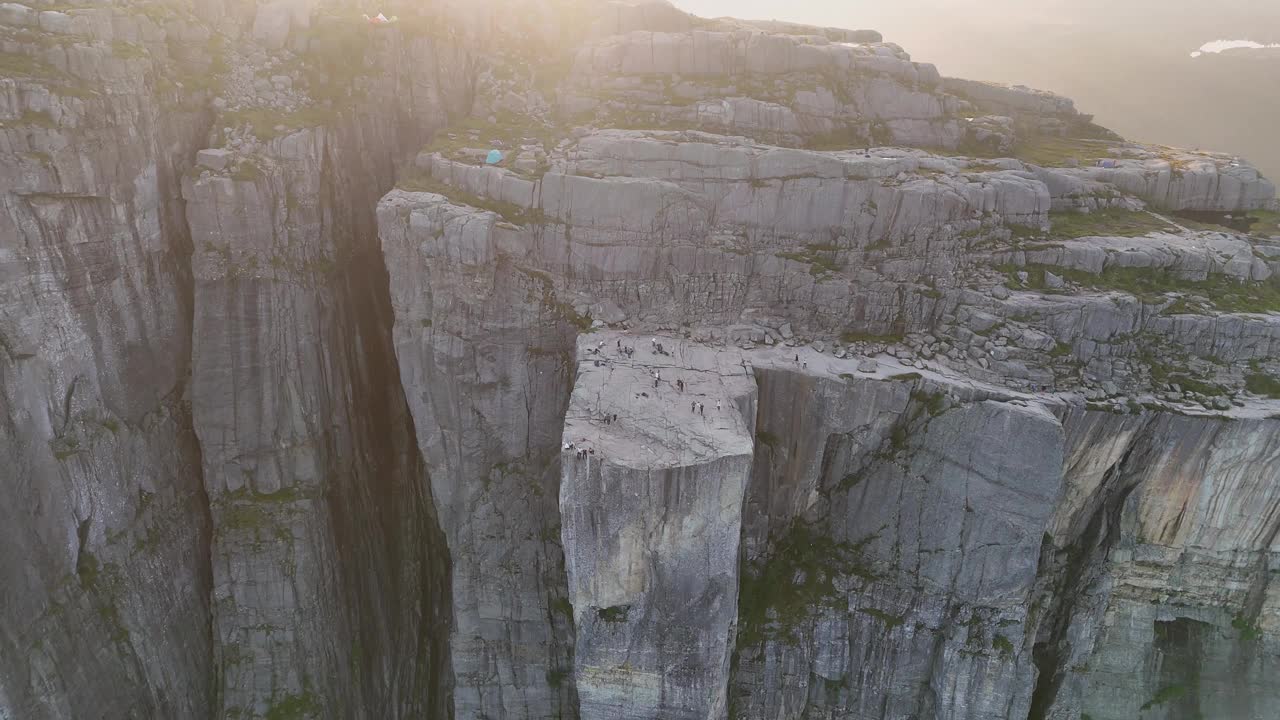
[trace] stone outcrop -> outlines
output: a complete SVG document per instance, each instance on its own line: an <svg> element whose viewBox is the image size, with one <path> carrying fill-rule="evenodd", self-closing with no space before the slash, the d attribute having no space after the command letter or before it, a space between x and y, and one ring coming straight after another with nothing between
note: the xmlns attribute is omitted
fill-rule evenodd
<svg viewBox="0 0 1280 720"><path fill-rule="evenodd" d="M567 87L560 95L561 106L567 114L593 114L608 123L642 118L655 125L677 125L748 133L774 143L795 144L814 139L837 137L867 144L893 143L955 148L964 136L960 100L938 92L940 77L933 65L911 62L908 55L893 44L831 41L821 36L696 30L686 33L634 32L600 40L578 51Z"/></svg>
<svg viewBox="0 0 1280 720"><path fill-rule="evenodd" d="M1109 591L1123 567L1095 555L1087 572L1054 559L1058 550L1090 539L1049 540L1072 479L1069 416L1132 417L1125 392L1089 384L1134 370L1134 382L1151 383L1143 357L1154 341L1231 363L1266 360L1274 351L1274 315L1152 315L1141 300L1087 292L1051 296L1029 284L1011 290L978 269L983 264L1057 268L1075 284L1119 270L1170 272L1192 284L1222 278L1259 284L1274 270L1250 252L1254 239L1190 229L1169 218L1121 208L1166 230L1128 239L1097 233L1057 240L1049 171L1012 160L993 164L908 151L817 152L772 148L744 139L689 132L599 131L550 148L547 171L533 176L423 153L416 164L434 193L392 195L383 203L384 237L454 263L478 267L508 263L545 280L541 302L583 314L642 329L629 335L590 333L579 344L579 371L561 445L563 535L576 637L573 675L583 716L685 715L691 710L675 683L702 683L719 671L714 652L695 669L674 664L690 654L651 634L652 624L701 623L683 634L715 638L722 619L691 611L675 619L653 605L664 576L646 568L681 561L696 542L665 553L629 537L653 524L652 493L626 494L649 481L614 469L639 437L665 437L667 423L694 421L680 436L696 444L700 418L688 407L654 411L684 397L668 383L712 348L690 349L686 339L656 336L677 358L653 354L643 328L694 320L690 336L750 346L795 343L796 326L809 335L905 331L903 340L836 341L836 357L785 349L761 356L719 350L750 370L754 456L740 518L742 565L728 703L735 717L836 717L874 707L880 717L1044 717L1107 702L1089 692L1083 664L1063 665L1071 652L1090 653L1103 616L1123 606ZM877 281L899 289L933 269L939 277L987 277L990 295L940 284L917 290L935 311L882 305L882 324L850 310L815 315L814 308L856 297L872 308ZM1155 385L1134 422L1161 422L1188 407ZM1099 582L1104 590L1064 610L1062 581ZM1084 380L1093 411L1079 394L1039 398L1007 389L1069 388ZM1270 410L1240 398L1236 425L1246 425ZM1081 373L1073 382L1054 359L1064 348ZM923 238L935 248L954 247L966 262L922 252ZM600 390L609 377L641 395L615 407L623 388ZM1030 248L1017 238L1030 225L1050 243ZM408 310L405 331L420 333L417 310ZM1156 695L1158 679L1124 687ZM663 518L688 517L679 505L665 504ZM635 356L617 355L618 340L641 349ZM918 189L931 205L906 199Z"/></svg>
<svg viewBox="0 0 1280 720"><path fill-rule="evenodd" d="M751 466L754 380L737 354L711 351L667 336L639 339L625 335L591 334L579 338L577 377L565 422L561 456L560 507L567 573L576 631L575 674L582 716L628 718L703 718L725 716L738 588L738 554L743 502ZM623 352L623 339L634 352Z"/></svg>
<svg viewBox="0 0 1280 720"><path fill-rule="evenodd" d="M1155 207L1167 210L1244 211L1270 208L1275 200L1275 186L1252 167L1224 156L1213 157L1201 154L1179 153L1171 155L1143 153L1147 158L1122 159L1115 162L1113 167L1094 167L1068 172L1077 177L1101 182L1114 187L1123 193L1143 199Z"/></svg>
<svg viewBox="0 0 1280 720"><path fill-rule="evenodd" d="M11 469L0 481L0 717L339 718L886 718L1266 718L1279 700L1268 670L1280 657L1280 598L1275 587L1280 451L1280 222L1273 184L1238 157L1124 142L1054 93L945 78L875 32L689 15L662 1L387 2L395 22L373 26L346 7L311 0L190 4L120 0L83 7L0 4L0 457Z"/></svg>
<svg viewBox="0 0 1280 720"><path fill-rule="evenodd" d="M545 275L504 258L518 238L496 215L452 207L439 196L396 192L379 203L378 217L395 315L394 342L401 378L450 553L453 614L451 646L456 717L574 717L577 703L572 678L572 618L568 604L557 509L561 428L571 386L574 333L570 317Z"/></svg>

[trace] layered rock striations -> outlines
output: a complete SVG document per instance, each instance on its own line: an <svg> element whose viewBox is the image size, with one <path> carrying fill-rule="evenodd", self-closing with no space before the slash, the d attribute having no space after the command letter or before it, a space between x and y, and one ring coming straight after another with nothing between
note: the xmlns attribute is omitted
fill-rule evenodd
<svg viewBox="0 0 1280 720"><path fill-rule="evenodd" d="M177 182L194 157L174 148L191 148L206 122L195 108L169 107L153 85L154 72L164 63L165 33L148 19L115 15L105 8L72 15L4 5L0 84L0 417L3 502L0 526L0 716L16 718L197 716L214 702L212 648L208 625L212 588L208 547L211 530L199 470L201 460L185 386L189 371L191 341L189 244ZM122 57L112 39L131 48L155 48L156 59Z"/></svg>
<svg viewBox="0 0 1280 720"><path fill-rule="evenodd" d="M1280 222L1273 184L1239 157L1123 141L1054 93L944 77L874 32L690 16L662 2L388 2L383 26L336 2L138 3L125 0L80 8L0 4L0 458L8 460L0 532L0 717L419 718L1269 718L1275 698L1280 441Z"/></svg>
<svg viewBox="0 0 1280 720"><path fill-rule="evenodd" d="M392 179L392 160L404 143L417 144L452 111L446 89L431 87L412 131L398 121L415 110L408 102L374 114L330 106L332 125L222 150L197 152L219 124L243 122L211 97L220 63L254 57L245 16L120 4L63 13L6 5L6 143L16 185L6 189L6 365L16 461L12 569L5 578L24 578L5 602L6 658L2 692L5 717L267 717L325 714L420 718L448 711L448 562L393 363L384 265L374 243L373 204ZM375 63L402 56L457 57L412 39L370 56ZM395 78L370 96L429 86L421 80Z"/></svg>
<svg viewBox="0 0 1280 720"><path fill-rule="evenodd" d="M477 214L451 206L440 196L394 192L382 200L378 211L380 232L388 267L395 320L394 337L401 379L417 433L417 442L430 472L433 496L450 549L454 625L451 644L456 717L570 717L577 711L571 675L573 640L557 514L561 428L571 386L574 333L569 310L557 303L549 277L503 258L515 234L493 214Z"/></svg>
<svg viewBox="0 0 1280 720"><path fill-rule="evenodd" d="M737 564L743 502L751 467L754 379L737 354L711 351L671 337L642 339L603 333L580 337L577 375L565 424L561 455L560 507L567 573L576 634L574 673L584 717L701 718L725 715L739 580Z"/></svg>
<svg viewBox="0 0 1280 720"><path fill-rule="evenodd" d="M1274 356L1274 315L1246 311L1263 307L1273 268L1267 237L1146 210L1271 207L1272 185L1232 158L1195 155L1208 184L1179 175L1166 201L1100 179L1109 176L1019 159L949 158L916 149L854 148L824 153L687 130L581 130L556 142L523 140L519 151L539 158L539 166L482 167L452 144L430 146L396 195L383 201L384 243L408 231L425 254L510 264L547 280L542 301L584 323L632 328L622 345L641 346L635 357L617 354L618 336L600 331L579 340L579 373L570 402L561 456L561 523L576 637L573 676L583 716L719 716L718 706L689 706L679 690L719 669L708 639L699 648L706 656L696 671L676 663L689 655L647 628L701 622L685 636L718 637L714 603L697 603L673 619L653 601L673 566L703 545L695 539L663 553L633 538L688 516L680 496L656 508L645 486L672 461L661 452L635 477L629 459L637 438L664 437L687 409L681 443L699 443L701 416L682 406L674 414L653 411L682 398L670 380L690 367L686 357L735 356L754 381L751 473L737 518L743 530L727 712L737 717L1070 717L1072 713L1177 712L1166 677L1200 671L1160 669L1155 630L1135 647L1145 648L1153 669L1111 688L1082 658L1120 651L1106 645L1107 614L1131 613L1124 592L1112 594L1130 561L1112 556L1113 544L1132 542L1101 531L1133 487L1154 478L1110 479L1105 485L1078 488L1074 467L1081 463L1077 416L1155 427L1185 417L1179 433L1200 434L1217 425L1268 428L1270 404L1230 390ZM1088 125L1067 103L1010 88L1051 105L1055 122L1029 123L1039 106L1021 102L1014 133ZM1117 167L1153 167L1160 151L1095 139L1080 144L1119 149ZM1236 638L1244 599L1199 601L1218 610L1214 634ZM688 350L689 341L660 334L673 360L652 352L646 329L686 326L683 335L711 345ZM1132 275L1179 278L1162 298L1122 285ZM822 339L809 349L743 353L724 346L797 345L797 336ZM1232 692L1196 684L1197 704ZM719 469L703 485L720 488L731 474ZM1112 693L1127 693L1135 708L1115 705ZM1223 462L1192 451L1206 469ZM601 393L600 385L615 377L621 386Z"/></svg>

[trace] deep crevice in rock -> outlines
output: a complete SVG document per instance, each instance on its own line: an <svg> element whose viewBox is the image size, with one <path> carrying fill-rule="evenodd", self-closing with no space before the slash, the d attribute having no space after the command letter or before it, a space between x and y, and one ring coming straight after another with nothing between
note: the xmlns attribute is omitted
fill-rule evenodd
<svg viewBox="0 0 1280 720"><path fill-rule="evenodd" d="M1120 536L1120 517L1125 501L1138 484L1126 479L1127 469L1138 444L1134 440L1121 459L1109 469L1102 484L1103 496L1080 533L1066 548L1054 548L1052 539L1047 533L1041 548L1041 557L1037 580L1037 602L1047 603L1045 619L1040 621L1033 649L1033 657L1038 673L1028 720L1045 720L1054 704L1065 676L1073 670L1065 666L1070 654L1069 627L1076 619L1077 604L1094 591L1097 582L1106 569L1106 558Z"/></svg>

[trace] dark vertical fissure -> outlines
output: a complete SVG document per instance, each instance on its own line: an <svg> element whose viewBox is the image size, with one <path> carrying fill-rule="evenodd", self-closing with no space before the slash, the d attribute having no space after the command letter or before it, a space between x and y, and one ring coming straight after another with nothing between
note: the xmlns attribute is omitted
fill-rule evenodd
<svg viewBox="0 0 1280 720"><path fill-rule="evenodd" d="M198 564L196 571L200 586L208 591L201 630L209 650L208 665L211 670L205 680L208 718L218 717L222 704L221 691L223 686L216 648L217 638L213 609L213 542L214 528L211 501L205 484L203 449L196 432L190 404L191 397L195 317L195 284L193 266L194 245L181 188L181 178L193 167L195 154L212 132L214 118L208 111L200 111L173 126L159 123L157 127L163 140L155 146L157 173L157 191L161 194L162 210L159 220L161 236L169 250L167 258L179 294L177 311L182 317L181 327L188 333L183 343L181 383L171 396L178 405L181 419L179 423L193 457L191 470L194 474L192 507L200 514L196 525L204 530L199 536L200 546L194 556ZM162 156L163 148L179 148L167 157ZM183 132L183 137L167 137L170 131Z"/></svg>
<svg viewBox="0 0 1280 720"><path fill-rule="evenodd" d="M1056 549L1048 536L1042 546L1037 582L1042 587L1039 596L1050 605L1045 611L1047 616L1037 631L1037 640L1033 646L1033 661L1038 672L1028 720L1044 720L1057 699L1060 688L1070 670L1063 666L1071 654L1069 628L1076 615L1079 602L1088 595L1104 571L1103 563L1120 535L1120 517L1126 500L1137 485L1126 481L1127 470L1136 444L1130 446L1122 458L1109 469L1102 482L1104 496L1075 540L1065 548Z"/></svg>
<svg viewBox="0 0 1280 720"><path fill-rule="evenodd" d="M382 137L380 131L392 123L387 117L357 115L350 124L330 129L331 146L325 157L320 202L333 234L337 269L328 280L334 283L335 316L329 350L351 374L350 427L359 457L343 459L355 465L346 476L354 482L336 483L326 497L343 574L351 645L347 650L361 705L379 717L451 717L453 677L448 653L452 618L451 563L445 538L438 521L426 465L419 450L392 342L393 317L389 280L380 248L375 213L377 202L393 183L391 155L406 150L399 128ZM365 147L380 141L389 141L389 147Z"/></svg>

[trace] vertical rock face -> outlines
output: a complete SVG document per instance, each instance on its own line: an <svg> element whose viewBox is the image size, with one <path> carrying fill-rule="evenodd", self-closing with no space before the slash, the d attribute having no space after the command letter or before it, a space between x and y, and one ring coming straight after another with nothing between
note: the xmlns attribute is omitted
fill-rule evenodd
<svg viewBox="0 0 1280 720"><path fill-rule="evenodd" d="M376 104L332 110L325 125L294 130L277 125L274 139L218 152L183 184L194 247L195 303L192 398L213 522L214 630L222 712L247 716L288 712L342 716L422 717L448 713L451 683L447 644L450 622L448 557L395 367L384 264L376 246L373 210L381 190L391 185L392 157L427 136L448 114L465 105L465 56L448 43L415 41L392 34L346 38L360 53L349 60L382 70L361 88ZM396 70L412 63L415 76Z"/></svg>
<svg viewBox="0 0 1280 720"><path fill-rule="evenodd" d="M229 51L240 61L257 51L241 30L254 9L202 4L198 18L178 4L144 9L122 2L63 13L7 3L0 17L5 77L0 84L0 428L0 455L17 463L11 502L3 511L5 542L0 717L425 717L448 713L448 562L391 353L385 269L374 239L373 207L392 180L392 158L418 143L467 101L466 56L450 43L387 33L346 62L416 72L387 72L360 87L374 110L330 100L325 126L294 133L296 119L285 118L274 145L198 153L211 172L189 168L208 136L210 88L225 89L215 67ZM283 35L306 29L311 7L292 2Z"/></svg>
<svg viewBox="0 0 1280 720"><path fill-rule="evenodd" d="M757 383L749 481L738 514L719 504L725 469L659 456L637 469L627 462L641 427L658 438L678 423L608 385L658 361L660 391L671 382L660 355L618 356L610 334L584 336L560 449L559 510L574 626L572 673L553 679L574 685L582 717L885 717L1069 717L1095 696L1085 661L1112 603L1114 522L1140 476L1122 480L1108 468L1128 455L1129 436L1172 411L1158 402L1149 414L1103 402L1114 428L1078 424L1081 398L1022 392L1080 369L1048 368L1069 344L1091 362L1137 352L1120 338L1129 332L1200 353L1212 326L1216 354L1256 362L1273 337L1269 319L1230 314L1171 320L1110 297L945 287L919 278L985 277L968 264L993 226L1049 223L1070 193L1013 164L974 172L966 162L910 151L812 153L694 132L598 131L558 145L544 174L470 165L456 155L423 153L416 163L432 193L392 193L381 203L380 227L391 273L401 367L427 457L502 458L503 468L543 456L508 438L532 436L526 416L502 407L514 386L527 413L540 413L570 385L557 359L554 390L522 373L542 372L549 355L568 358L573 323L651 328L689 323L686 339L664 341L683 353L738 356L723 345L766 346L851 326L908 335L840 338L834 359L814 348L742 354ZM718 683L721 617L697 602L674 614L658 598L699 596L719 575L682 576L682 564L706 551L703 536L666 535L661 529L691 516L739 526L738 608L726 693L689 691ZM1270 267L1221 261L1166 235L1133 239L1085 238L1023 253L1065 267L1119 266L1139 246L1162 268L1264 278ZM476 491L473 479L442 486L434 472L437 501ZM1224 464L1202 444L1185 451L1198 462ZM471 540L450 545L467 554L486 538L465 526ZM560 631L555 613L526 625ZM676 447L700 446L699 432L685 431ZM702 642L672 645L674 626ZM1247 240L1214 240L1242 257ZM467 419L465 397L490 397ZM570 441L597 449L580 459ZM585 354L603 338L605 355Z"/></svg>
<svg viewBox="0 0 1280 720"><path fill-rule="evenodd" d="M448 705L448 564L423 469L409 432L411 424L398 384L389 340L384 271L372 245L371 189L388 181L368 156L394 148L396 138L376 116L332 129L299 130L273 142L256 161L270 166L268 173L214 174L187 180L186 194L195 250L195 342L192 396L214 523L214 595L224 711L260 714L291 705L349 714L380 707L390 717L442 713ZM378 659L365 658L365 646L388 649Z"/></svg>
<svg viewBox="0 0 1280 720"><path fill-rule="evenodd" d="M1062 429L1044 408L973 398L956 406L948 397L964 388L888 380L839 382L833 370L763 369L758 439L756 470L753 476L753 503L770 504L770 538L747 553L734 690L737 717L841 717L856 711L879 717L1021 717L1029 703L1033 663L1023 641L1027 599L1033 586L1041 537L1051 513L1061 477ZM1015 442L994 446L990 437L1010 437ZM793 588L782 583L795 575L804 580Z"/></svg>
<svg viewBox="0 0 1280 720"><path fill-rule="evenodd" d="M574 672L584 718L716 718L725 716L738 583L737 562L743 500L750 468L755 402L754 381L737 353L717 351L668 337L648 338L594 332L579 338L577 377L565 425L561 456L560 506L569 589L577 634ZM635 347L635 354L623 354L622 343Z"/></svg>
<svg viewBox="0 0 1280 720"><path fill-rule="evenodd" d="M8 718L133 717L197 717L213 702L207 546L210 528L199 478L200 456L184 391L190 343L190 291L185 259L187 244L176 187L204 121L197 112L163 106L151 92L151 62L115 53L111 45L87 36L59 45L51 35L8 25L22 9L34 26L35 12L7 4L0 84L0 467L0 716ZM154 24L125 18L116 24L122 38L156 40ZM97 30L111 32L109 12Z"/></svg>
<svg viewBox="0 0 1280 720"><path fill-rule="evenodd" d="M1277 652L1272 632L1277 616L1273 560L1280 523L1272 510L1276 486L1256 481L1258 469L1275 467L1280 426L1275 420L1215 420L1171 417L1119 418L1106 413L1076 412L1065 417L1071 442L1066 501L1058 508L1053 529L1054 558L1077 587L1072 596L1059 592L1045 600L1053 621L1041 626L1039 655L1056 660L1057 672L1043 668L1035 717L1073 717L1082 711L1096 718L1147 716L1178 718L1217 714L1227 717L1265 717L1276 700L1263 668Z"/></svg>
<svg viewBox="0 0 1280 720"><path fill-rule="evenodd" d="M456 717L576 718L577 700L572 677L572 632L556 499L559 495L561 431L571 383L574 332L547 276L505 259L518 235L494 213L476 214L431 194L394 192L381 201L378 217L395 315L395 349L420 448L429 468L433 494L450 551L454 625L451 640Z"/></svg>

